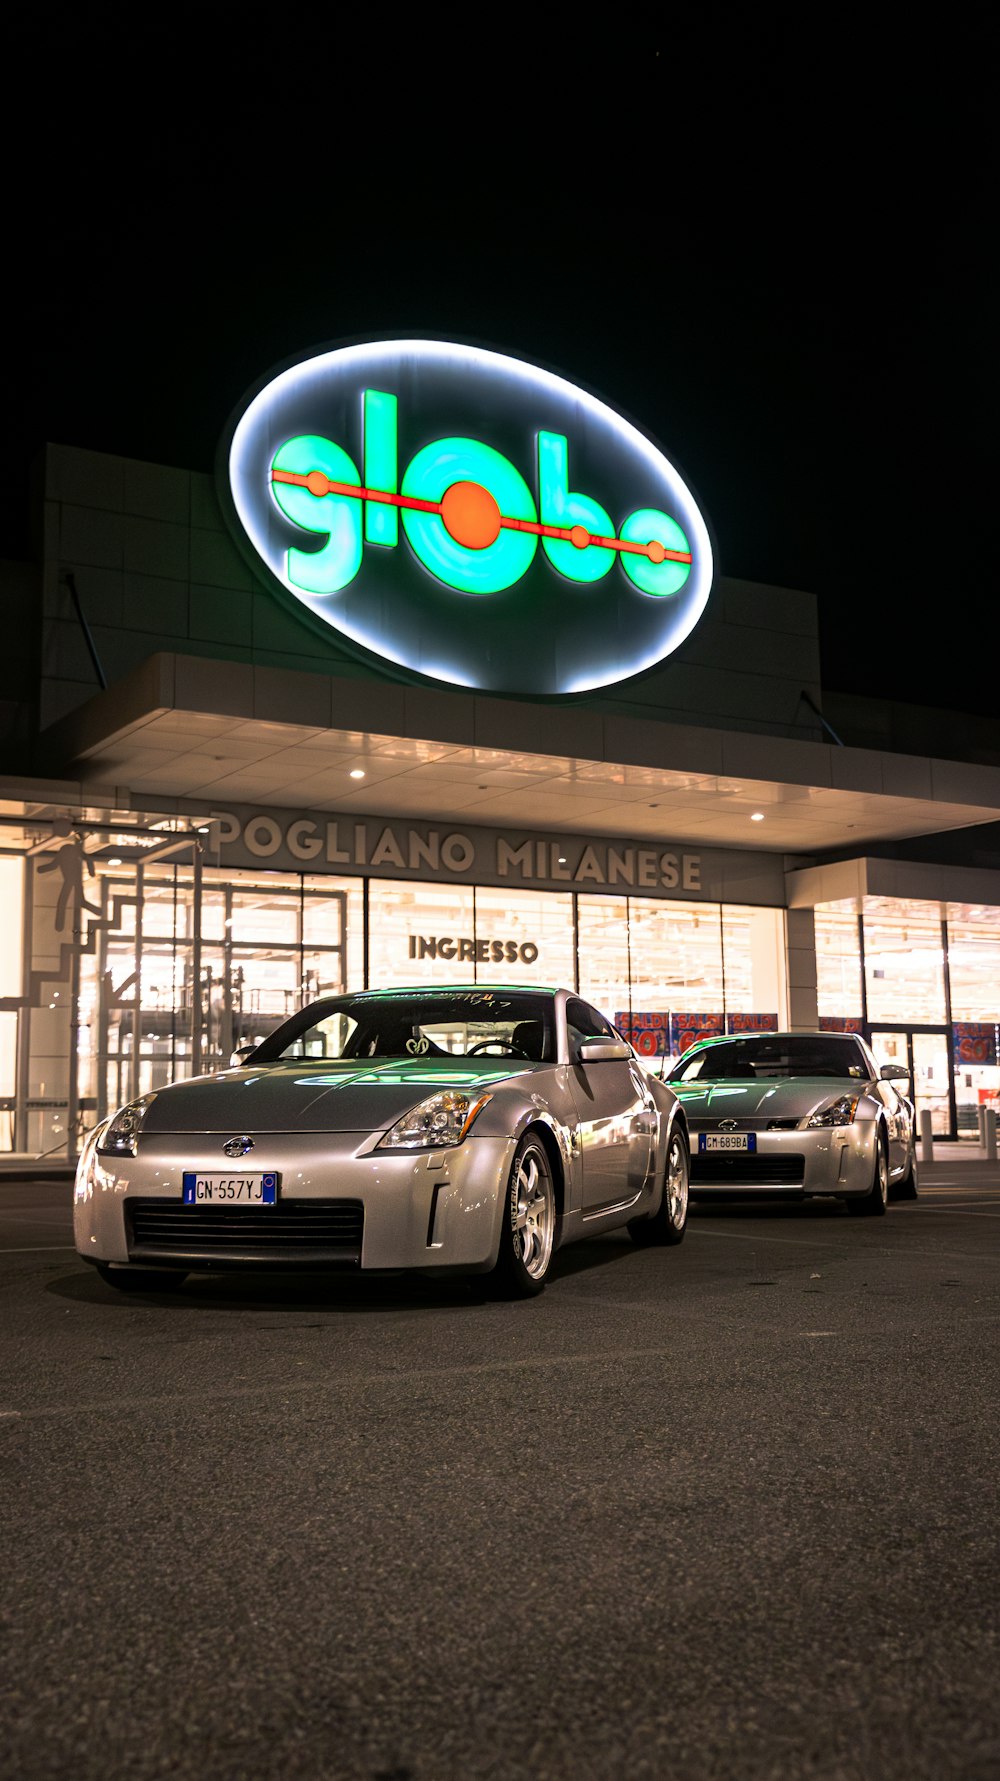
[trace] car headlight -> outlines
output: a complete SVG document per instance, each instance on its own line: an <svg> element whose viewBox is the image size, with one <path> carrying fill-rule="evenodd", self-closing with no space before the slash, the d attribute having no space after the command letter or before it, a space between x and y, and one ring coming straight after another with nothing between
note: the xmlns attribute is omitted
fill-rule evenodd
<svg viewBox="0 0 1000 1781"><path fill-rule="evenodd" d="M844 1126L853 1123L861 1095L844 1095L814 1113L806 1123L809 1128Z"/></svg>
<svg viewBox="0 0 1000 1781"><path fill-rule="evenodd" d="M410 1110L384 1134L376 1148L405 1149L452 1147L462 1142L476 1118L492 1097L488 1094L474 1095L453 1090L433 1094Z"/></svg>
<svg viewBox="0 0 1000 1781"><path fill-rule="evenodd" d="M137 1155L137 1139L149 1106L155 1098L155 1093L150 1093L126 1105L114 1116L97 1143L97 1153L115 1155Z"/></svg>

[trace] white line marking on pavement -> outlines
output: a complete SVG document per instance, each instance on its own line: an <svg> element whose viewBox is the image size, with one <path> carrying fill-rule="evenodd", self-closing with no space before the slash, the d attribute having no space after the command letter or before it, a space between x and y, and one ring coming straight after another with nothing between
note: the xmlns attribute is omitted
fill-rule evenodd
<svg viewBox="0 0 1000 1781"><path fill-rule="evenodd" d="M980 1262L985 1259L982 1251L958 1253L907 1248L901 1252L885 1246L855 1250L848 1240L841 1240L835 1244L840 1252L839 1259L844 1260L867 1255L895 1256L901 1254L907 1259L916 1256L934 1259ZM816 1249L820 1247L832 1246L834 1239L793 1239L767 1236L758 1232L711 1230L689 1224L687 1228L688 1235L705 1235L723 1239L742 1240L763 1246L769 1243Z"/></svg>
<svg viewBox="0 0 1000 1781"><path fill-rule="evenodd" d="M960 1216L994 1219L1000 1219L1000 1212L965 1211L962 1207L950 1206L928 1206L924 1209L929 1213L939 1212L943 1214L952 1214Z"/></svg>
<svg viewBox="0 0 1000 1781"><path fill-rule="evenodd" d="M76 1253L74 1245L44 1245L35 1246L0 1248L0 1255L7 1254L53 1252Z"/></svg>

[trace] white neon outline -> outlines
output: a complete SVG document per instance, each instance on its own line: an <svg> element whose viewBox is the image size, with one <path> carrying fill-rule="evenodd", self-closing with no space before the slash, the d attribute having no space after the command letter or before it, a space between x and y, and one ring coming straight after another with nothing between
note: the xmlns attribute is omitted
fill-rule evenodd
<svg viewBox="0 0 1000 1781"><path fill-rule="evenodd" d="M619 683L669 659L696 626L707 605L715 566L707 526L688 486L664 454L640 431L601 400L557 374L505 354L479 347L439 341L392 339L336 348L295 364L277 375L253 398L234 429L229 455L229 490L243 529L261 560L287 591L324 621L333 633L348 637L371 654L413 672L437 679L434 671L392 651L381 637L376 643L357 623L332 620L268 560L247 520L258 492L243 461L247 435L271 402L337 366L351 370L360 360L374 367L378 358L422 357L439 366L472 364L495 373L498 369L526 385L582 403L620 441L643 458L655 475L666 481L684 518L692 548L692 586L686 593L684 621L668 649L603 678L583 679L559 690L569 695ZM448 671L448 683L486 692L496 691Z"/></svg>

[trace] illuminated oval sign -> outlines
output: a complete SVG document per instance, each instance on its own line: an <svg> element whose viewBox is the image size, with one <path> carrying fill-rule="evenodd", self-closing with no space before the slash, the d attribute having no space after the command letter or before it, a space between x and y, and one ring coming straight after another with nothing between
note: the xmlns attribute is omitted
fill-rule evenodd
<svg viewBox="0 0 1000 1781"><path fill-rule="evenodd" d="M242 409L224 446L219 468L228 512L283 594L350 644L409 673L466 687L530 695L573 695L620 681L662 662L694 628L710 594L713 565L708 529L688 487L660 450L635 427L593 396L551 372L483 348L426 340L391 340L336 348L289 367L268 380Z"/></svg>

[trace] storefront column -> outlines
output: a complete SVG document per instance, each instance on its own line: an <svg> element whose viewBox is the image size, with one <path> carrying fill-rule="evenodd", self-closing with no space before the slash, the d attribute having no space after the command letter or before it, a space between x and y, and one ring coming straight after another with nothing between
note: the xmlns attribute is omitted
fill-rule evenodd
<svg viewBox="0 0 1000 1781"><path fill-rule="evenodd" d="M793 1030L815 1030L819 1024L817 989L817 972L814 910L810 908L796 908L785 911L786 957L789 1026Z"/></svg>

